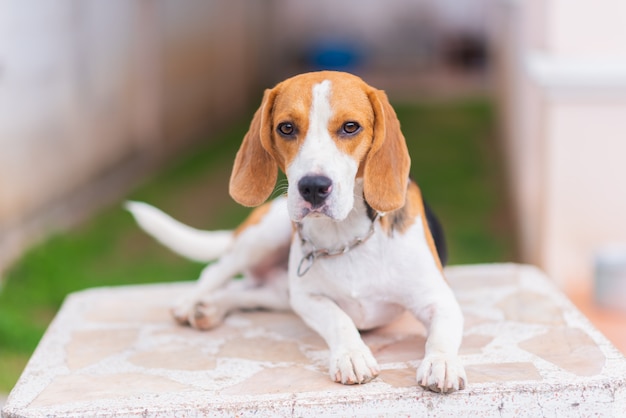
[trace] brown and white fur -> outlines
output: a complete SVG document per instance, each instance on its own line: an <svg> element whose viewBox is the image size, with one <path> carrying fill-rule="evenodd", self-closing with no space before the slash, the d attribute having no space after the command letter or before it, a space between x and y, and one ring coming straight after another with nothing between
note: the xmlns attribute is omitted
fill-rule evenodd
<svg viewBox="0 0 626 418"><path fill-rule="evenodd" d="M171 310L178 321L200 329L216 327L232 310L260 308L278 310L292 309L327 342L330 352L329 370L331 379L346 384L365 383L376 377L380 370L376 360L360 336L359 330L371 329L390 323L407 309L429 329L424 358L417 371L417 383L427 389L446 393L465 388L466 376L457 353L462 340L463 318L458 303L446 281L427 221L419 188L409 177L410 160L398 120L384 92L371 87L356 76L335 72L317 72L295 76L266 91L235 159L230 184L230 194L240 204L259 207L234 231L199 231L181 224L153 207L143 203L129 202L127 206L143 229L174 251L196 260L218 260L204 269L193 292ZM287 195L265 203L275 187L278 168L286 173L288 184ZM315 248L329 252L345 249L345 253L335 256L304 259ZM243 280L229 280L242 273Z"/></svg>

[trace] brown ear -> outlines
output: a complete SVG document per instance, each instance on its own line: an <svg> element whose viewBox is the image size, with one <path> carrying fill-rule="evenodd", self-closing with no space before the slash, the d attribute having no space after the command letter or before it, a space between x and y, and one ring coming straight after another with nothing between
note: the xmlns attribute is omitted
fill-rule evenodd
<svg viewBox="0 0 626 418"><path fill-rule="evenodd" d="M365 161L363 176L364 176L364 193L365 199L372 208L380 212L389 212L401 208L405 203L410 164L410 159L405 140L400 129L400 124L395 113L383 91L372 89L369 93L369 98L374 111L374 139Z"/></svg>
<svg viewBox="0 0 626 418"><path fill-rule="evenodd" d="M245 206L257 206L265 202L272 192L276 183L278 168L274 159L266 150L262 144L271 144L271 113L275 94L274 90L266 90L261 106L256 112L252 120L248 131L236 156L229 184L229 193L234 200Z"/></svg>

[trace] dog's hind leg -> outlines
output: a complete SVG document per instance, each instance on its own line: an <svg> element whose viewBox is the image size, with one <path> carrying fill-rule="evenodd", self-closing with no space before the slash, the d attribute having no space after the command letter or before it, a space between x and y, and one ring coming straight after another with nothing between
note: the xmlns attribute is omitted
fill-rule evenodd
<svg viewBox="0 0 626 418"><path fill-rule="evenodd" d="M174 318L181 324L190 324L195 327L193 319L198 306L202 305L207 306L206 302L200 302L221 287L230 279L241 272L245 267L238 258L231 250L220 259L204 268L193 290L178 301L171 311ZM207 327L200 327L206 330ZM237 248L236 244L233 249Z"/></svg>
<svg viewBox="0 0 626 418"><path fill-rule="evenodd" d="M213 327L219 323L225 314L239 305L244 309L252 308L252 302L247 302L244 298L251 297L255 294L251 289L264 287L275 280L273 276L286 269L292 229L287 213L284 199L277 199L271 203L254 211L236 232L232 247L214 263L206 267L202 272L195 288L172 309L173 316L179 323L188 323L197 328L204 329ZM247 291L249 295L240 300L232 296L235 288L224 288L225 284L237 274L249 272L250 287ZM280 302L265 303L269 306L282 306ZM265 296L260 290L257 293L259 297ZM220 301L221 296L225 298L224 302ZM203 314L208 319L202 319Z"/></svg>
<svg viewBox="0 0 626 418"><path fill-rule="evenodd" d="M229 313L239 310L247 310L262 309L274 311L286 311L291 310L289 299L287 272L285 268L280 271L272 272L272 278L260 285L257 281L249 277L229 282L226 286L211 293L206 294L197 300L192 313L188 318L191 326L198 329L210 329L220 324Z"/></svg>

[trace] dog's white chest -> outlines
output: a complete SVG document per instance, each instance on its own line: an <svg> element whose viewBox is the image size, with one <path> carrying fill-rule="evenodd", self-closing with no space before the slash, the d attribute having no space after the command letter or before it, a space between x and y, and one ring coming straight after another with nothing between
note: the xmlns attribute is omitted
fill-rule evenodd
<svg viewBox="0 0 626 418"><path fill-rule="evenodd" d="M298 285L308 287L311 292L321 294L333 300L354 322L358 329L371 329L387 324L404 312L403 304L404 294L407 290L403 283L411 277L407 274L407 266L395 257L400 255L393 247L400 244L399 242L390 244L386 238L379 236L341 256L317 259L308 272L301 277L296 278ZM381 244L391 251L381 255L379 248ZM296 245L295 252L300 253L301 249ZM382 238L386 243L378 242Z"/></svg>
<svg viewBox="0 0 626 418"><path fill-rule="evenodd" d="M335 297L336 301L355 322L359 329L367 329L385 325L394 319L404 311L403 304L403 294L407 289L402 284L397 264L393 266L389 261L370 256L359 256L358 252L352 257L346 257L346 260L337 260L339 265L342 261L344 265L336 268L338 274L334 275L329 271L328 278L334 277L335 285L338 291Z"/></svg>

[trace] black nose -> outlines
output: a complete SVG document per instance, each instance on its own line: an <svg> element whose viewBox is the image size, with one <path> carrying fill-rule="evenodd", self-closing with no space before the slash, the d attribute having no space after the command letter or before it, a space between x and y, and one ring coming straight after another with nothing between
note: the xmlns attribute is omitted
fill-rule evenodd
<svg viewBox="0 0 626 418"><path fill-rule="evenodd" d="M298 188L301 195L304 200L312 204L313 207L319 207L330 194L332 189L332 180L327 177L317 175L315 176L304 176L298 183Z"/></svg>

